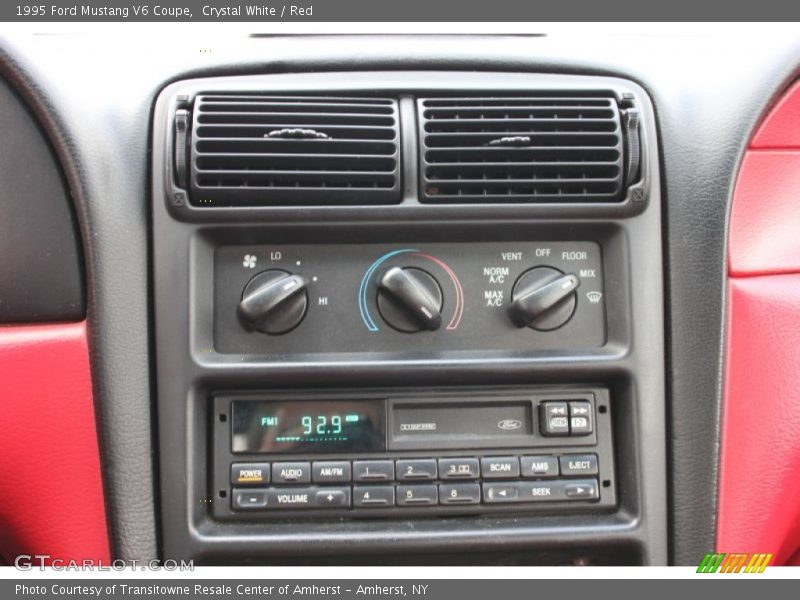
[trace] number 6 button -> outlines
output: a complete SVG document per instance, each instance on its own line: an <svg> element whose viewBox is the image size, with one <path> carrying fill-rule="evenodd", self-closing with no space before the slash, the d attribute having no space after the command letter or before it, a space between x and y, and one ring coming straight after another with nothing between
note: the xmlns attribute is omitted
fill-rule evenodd
<svg viewBox="0 0 800 600"><path fill-rule="evenodd" d="M440 504L452 505L455 504L479 504L481 495L480 485L476 483L459 483L457 484L440 484L439 489L439 498Z"/></svg>

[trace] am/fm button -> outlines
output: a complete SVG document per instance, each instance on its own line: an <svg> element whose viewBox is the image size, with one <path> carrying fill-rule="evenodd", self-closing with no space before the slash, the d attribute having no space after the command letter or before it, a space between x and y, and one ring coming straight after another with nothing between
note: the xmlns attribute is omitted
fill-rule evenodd
<svg viewBox="0 0 800 600"><path fill-rule="evenodd" d="M317 483L338 483L349 482L351 479L351 464L347 461L327 461L323 462L314 462L312 469L312 480Z"/></svg>

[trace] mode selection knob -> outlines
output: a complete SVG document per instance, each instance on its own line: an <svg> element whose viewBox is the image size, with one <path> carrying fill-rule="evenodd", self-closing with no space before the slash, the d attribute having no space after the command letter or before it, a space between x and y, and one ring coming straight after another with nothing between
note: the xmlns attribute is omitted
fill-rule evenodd
<svg viewBox="0 0 800 600"><path fill-rule="evenodd" d="M519 327L527 326L542 331L549 331L557 329L568 322L575 310L577 299L575 291L580 286L580 279L574 274L566 274L554 268L548 267L537 267L524 272L516 282L512 291L512 301L509 312L512 321Z"/></svg>
<svg viewBox="0 0 800 600"><path fill-rule="evenodd" d="M411 333L426 330L438 330L442 322L441 312L443 300L442 291L436 279L424 270L412 267L391 267L378 279L378 290L377 303L380 314L387 324L399 331Z"/></svg>
<svg viewBox="0 0 800 600"><path fill-rule="evenodd" d="M244 290L238 308L239 318L247 328L269 334L277 335L286 333L298 326L305 316L308 304L307 286L308 282L304 277L281 270L273 269L259 273L250 280Z"/></svg>

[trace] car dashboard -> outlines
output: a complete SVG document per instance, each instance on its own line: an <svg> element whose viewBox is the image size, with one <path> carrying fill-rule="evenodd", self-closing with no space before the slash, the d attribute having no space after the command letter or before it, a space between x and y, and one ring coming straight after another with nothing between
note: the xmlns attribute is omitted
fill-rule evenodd
<svg viewBox="0 0 800 600"><path fill-rule="evenodd" d="M79 522L100 513L110 535L93 546L113 556L191 559L200 564L480 564L656 565L694 563L717 543L726 315L727 226L731 193L753 130L790 82L800 60L800 41L789 28L775 27L755 44L741 44L742 30L732 26L715 35L698 28L670 35L552 32L542 35L195 36L158 36L134 47L109 35L3 35L0 44L5 106L24 106L44 150L29 160L30 169L55 173L43 193L59 210L41 206L37 236L0 224L15 252L31 257L27 268L6 275L26 282L26 297L8 296L6 323L82 323L88 390L54 407L68 423L86 427L97 456L71 484L90 490L73 510ZM57 259L45 261L37 250L45 240ZM50 429L32 424L26 435L45 437ZM83 533L103 539L103 526Z"/></svg>

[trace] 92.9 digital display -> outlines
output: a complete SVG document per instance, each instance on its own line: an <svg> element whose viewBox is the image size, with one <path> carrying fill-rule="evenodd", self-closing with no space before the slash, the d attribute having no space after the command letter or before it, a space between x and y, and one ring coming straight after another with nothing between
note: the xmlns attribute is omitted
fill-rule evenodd
<svg viewBox="0 0 800 600"><path fill-rule="evenodd" d="M385 417L385 400L347 400L315 402L301 401L233 401L232 406L232 452L237 453L321 453L386 451Z"/></svg>

